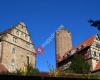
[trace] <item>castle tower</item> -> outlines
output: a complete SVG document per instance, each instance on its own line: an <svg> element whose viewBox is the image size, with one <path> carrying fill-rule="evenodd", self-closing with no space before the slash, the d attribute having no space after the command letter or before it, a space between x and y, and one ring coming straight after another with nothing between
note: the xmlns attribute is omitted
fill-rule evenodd
<svg viewBox="0 0 100 80"><path fill-rule="evenodd" d="M61 25L60 28L60 30L56 32L55 36L55 40L56 54L56 63L59 62L64 55L65 53L71 49L72 49L72 43L71 32L69 32L69 31L65 29L63 25Z"/></svg>

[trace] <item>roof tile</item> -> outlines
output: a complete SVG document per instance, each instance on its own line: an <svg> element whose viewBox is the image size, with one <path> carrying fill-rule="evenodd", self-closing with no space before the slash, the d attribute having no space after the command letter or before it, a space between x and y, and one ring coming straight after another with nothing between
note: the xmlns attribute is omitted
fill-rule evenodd
<svg viewBox="0 0 100 80"><path fill-rule="evenodd" d="M92 36L84 41L78 45L77 44L76 48L81 48L79 47L84 46L84 48L85 48L91 45L93 42L96 36L96 34Z"/></svg>

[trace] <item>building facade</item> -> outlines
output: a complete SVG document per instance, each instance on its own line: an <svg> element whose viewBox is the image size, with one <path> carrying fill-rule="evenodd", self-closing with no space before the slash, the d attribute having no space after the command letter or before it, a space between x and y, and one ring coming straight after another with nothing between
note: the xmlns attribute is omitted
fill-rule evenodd
<svg viewBox="0 0 100 80"><path fill-rule="evenodd" d="M71 50L64 52L66 53L62 53L63 55L63 57L59 60L61 61L57 60L60 62L56 62L57 65L57 69L58 68L63 71L69 68L71 63L72 58L73 60L73 55L78 54L79 53L83 55L84 59L84 60L88 61L88 62L90 65L90 72L94 72L100 70L100 39L98 35L99 34L96 34L92 36L81 43L74 48L70 49ZM61 47L63 46L58 45ZM66 47L66 44L65 45ZM56 53L57 55L57 52Z"/></svg>
<svg viewBox="0 0 100 80"><path fill-rule="evenodd" d="M0 33L0 64L4 65L7 70L11 72L14 71L16 71L18 69L24 69L22 68L26 67L26 65L32 64L35 69L36 59L36 53L33 42L32 41L29 33L26 26L23 22L20 22L20 23L16 25L13 27L12 28Z"/></svg>

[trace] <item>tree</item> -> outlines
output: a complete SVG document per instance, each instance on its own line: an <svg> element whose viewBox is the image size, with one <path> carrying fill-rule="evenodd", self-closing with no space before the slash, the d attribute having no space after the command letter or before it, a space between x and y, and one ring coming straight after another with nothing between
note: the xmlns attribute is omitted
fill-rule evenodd
<svg viewBox="0 0 100 80"><path fill-rule="evenodd" d="M19 69L13 72L9 72L5 74L12 75L16 75L29 76L38 76L40 73L38 69L34 68L33 68L32 64L29 64L29 65L22 69Z"/></svg>
<svg viewBox="0 0 100 80"><path fill-rule="evenodd" d="M100 29L100 20L91 20L91 18L88 22L90 23L90 26L92 26L98 29L99 31Z"/></svg>
<svg viewBox="0 0 100 80"><path fill-rule="evenodd" d="M39 74L39 70L35 68L33 68L32 64L29 64L26 69L26 75L30 76L34 75L38 76Z"/></svg>
<svg viewBox="0 0 100 80"><path fill-rule="evenodd" d="M84 58L82 55L83 54L75 54L73 57L72 61L70 62L72 62L69 68L70 71L77 73L88 73L90 69L90 65L88 63Z"/></svg>

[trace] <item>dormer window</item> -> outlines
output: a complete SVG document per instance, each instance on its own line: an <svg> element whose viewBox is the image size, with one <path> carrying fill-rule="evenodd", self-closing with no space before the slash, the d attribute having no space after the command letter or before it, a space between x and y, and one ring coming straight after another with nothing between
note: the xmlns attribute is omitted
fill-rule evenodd
<svg viewBox="0 0 100 80"><path fill-rule="evenodd" d="M79 51L81 50L81 47L77 48L76 47L77 51Z"/></svg>
<svg viewBox="0 0 100 80"><path fill-rule="evenodd" d="M98 36L97 38L96 36L96 40L99 40Z"/></svg>
<svg viewBox="0 0 100 80"><path fill-rule="evenodd" d="M85 48L86 46L86 44L81 45L82 48Z"/></svg>
<svg viewBox="0 0 100 80"><path fill-rule="evenodd" d="M81 46L77 49L81 50L82 48L82 46Z"/></svg>

